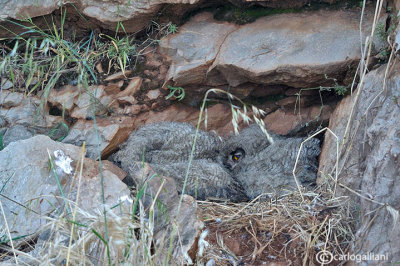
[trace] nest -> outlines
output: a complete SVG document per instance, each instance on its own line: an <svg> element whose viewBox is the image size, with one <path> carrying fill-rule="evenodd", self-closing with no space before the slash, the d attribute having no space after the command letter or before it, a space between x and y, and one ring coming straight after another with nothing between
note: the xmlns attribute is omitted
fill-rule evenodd
<svg viewBox="0 0 400 266"><path fill-rule="evenodd" d="M321 193L316 190L311 192L292 191L280 197L267 198L263 195L248 203L226 204L204 201L198 202L203 211L203 215L207 230L206 247L198 256L197 260L200 265L212 261L217 265L239 265L244 263L257 265L274 262L284 265L307 265L320 264L316 256L320 252L327 251L334 255L341 255L346 254L349 245L353 240L352 225L354 221L350 215L348 197L335 197L330 193Z"/></svg>

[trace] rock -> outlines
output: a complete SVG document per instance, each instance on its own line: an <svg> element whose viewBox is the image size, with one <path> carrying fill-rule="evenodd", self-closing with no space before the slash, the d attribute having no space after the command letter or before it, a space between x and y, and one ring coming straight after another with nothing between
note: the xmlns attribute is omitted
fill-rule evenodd
<svg viewBox="0 0 400 266"><path fill-rule="evenodd" d="M103 84L98 86L91 86L84 92L79 95L75 102L76 107L72 111L70 115L74 118L81 119L85 119L93 116L93 112L92 101L95 99L94 105L96 109L96 114L102 114L107 113L107 109L108 105L112 103L113 99L105 93Z"/></svg>
<svg viewBox="0 0 400 266"><path fill-rule="evenodd" d="M134 105L131 105L125 106L123 110L120 109L118 110L117 111L118 114L127 115L137 115L141 113L142 112L147 110L147 107L144 105L132 104Z"/></svg>
<svg viewBox="0 0 400 266"><path fill-rule="evenodd" d="M237 30L228 35L221 46L219 53L209 71L210 76L216 76L215 70L222 75L229 85L234 86L248 82L271 85L278 84L301 88L313 87L328 83L324 75L339 79L353 66L357 64L361 54L359 46L359 11L355 10L329 11L322 11L274 15L258 19L256 22L242 26ZM365 26L368 30L372 23L371 9L365 19Z"/></svg>
<svg viewBox="0 0 400 266"><path fill-rule="evenodd" d="M19 257L20 261L24 261L31 265L33 258L38 262L42 262L51 257L53 262L60 265L65 258L66 253L60 256L58 248L68 248L69 242L70 228L59 224L55 232L53 222L61 224L65 221L56 222L63 209L66 211L65 218L72 209L64 209L64 196L67 200L76 201L80 209L75 219L78 223L87 224L100 235L104 236L103 204L99 163L86 157L84 161L80 189L79 200L76 199L78 191L78 182L72 178L75 172L80 172L77 163L81 156L81 148L72 145L55 142L44 136L36 136L29 139L12 143L0 153L0 184L2 189L4 213L13 238L33 234L40 234L34 250L30 252L31 258ZM154 210L155 229L150 237L154 237L155 249L160 252L158 262L164 262L168 253L173 223L178 225L173 243L170 261L173 265L185 262L193 262L187 254L189 249L194 245L202 224L196 202L190 196L183 196L182 204L178 213L179 198L174 182L168 178L152 178L154 172L149 168L142 168L142 163L138 163L138 174L137 178L146 183L146 189L142 200L146 209L152 206L154 196L159 192ZM111 250L121 255L125 244L127 226L132 226L132 206L127 186L119 180L126 176L123 171L108 161L102 161L102 170L105 205L108 215L108 231L113 240ZM89 258L100 258L96 248L100 248L97 236L90 237L91 231L86 229L77 234L77 241L73 241L71 246L72 252L84 249ZM49 170L49 156L49 152L56 171ZM54 171L56 173L64 193L62 197ZM112 252L112 259L116 261L123 258ZM158 190L162 180L166 180L164 186L165 190ZM82 248L79 244L83 237L86 245ZM25 239L15 239L14 244L25 241ZM143 221L149 222L148 218L142 217ZM21 204L16 204L8 199L9 198ZM52 245L57 241L56 250ZM118 245L119 239L124 244ZM72 256L71 261L77 258ZM80 230L81 226L74 229Z"/></svg>
<svg viewBox="0 0 400 266"><path fill-rule="evenodd" d="M21 104L23 99L24 99L24 95L21 93L8 91L4 91L0 90L0 106L3 108L9 108L17 106Z"/></svg>
<svg viewBox="0 0 400 266"><path fill-rule="evenodd" d="M80 27L89 27L94 24L110 30L115 30L118 23L123 23L125 32L138 32L148 25L150 21L160 13L166 12L168 20L174 19L175 21L180 18L189 11L211 5L207 1L201 0L158 0L146 1L118 2L94 0L67 0L62 4L73 4L77 10L74 13L72 7L70 18L82 16L88 17L81 21ZM32 18L37 23L36 17L47 15L59 9L61 3L57 0L48 0L45 2L37 2L37 0L27 0L22 2L14 1L4 1L0 3L0 20L6 20ZM239 6L251 4L255 4L267 7L278 8L296 8L301 7L310 1L302 0L298 1L288 0L283 1L279 0L266 0L262 1L256 0L230 0L228 1L218 1L214 4L227 4L230 2ZM323 0L323 2L333 3L337 1L331 0ZM4 36L10 36L10 32L9 34Z"/></svg>
<svg viewBox="0 0 400 266"><path fill-rule="evenodd" d="M112 95L117 94L121 92L121 87L123 86L124 82L125 81L121 80L119 81L114 83L110 83L104 87L105 92L109 95Z"/></svg>
<svg viewBox="0 0 400 266"><path fill-rule="evenodd" d="M104 73L104 71L101 63L97 63L95 66L96 70L100 73Z"/></svg>
<svg viewBox="0 0 400 266"><path fill-rule="evenodd" d="M214 21L211 13L203 13L196 16L179 29L179 34L170 35L162 39L159 48L160 52L173 61L167 74L166 81L171 80L175 86L184 86L190 84L202 84L205 80L207 71L217 55L219 48L228 34L237 29L236 25Z"/></svg>
<svg viewBox="0 0 400 266"><path fill-rule="evenodd" d="M136 99L132 96L121 96L123 97L118 97L118 99L117 99L119 103L123 104L127 104L132 105L136 103Z"/></svg>
<svg viewBox="0 0 400 266"><path fill-rule="evenodd" d="M28 130L28 128L22 125L16 125L6 129L6 130L3 136L3 143L4 147L8 146L11 142L16 142L14 141L22 140L30 138L34 135L34 132L32 130Z"/></svg>
<svg viewBox="0 0 400 266"><path fill-rule="evenodd" d="M276 104L279 106L296 106L294 105L298 102L298 98L295 96L291 96L287 97L278 101Z"/></svg>
<svg viewBox="0 0 400 266"><path fill-rule="evenodd" d="M188 122L194 126L197 126L199 115L199 109L195 108L182 104L177 103L168 107L164 110L160 112L152 111L147 112L142 114L135 118L135 125L138 126L146 124L164 121L184 122ZM230 107L223 104L217 104L207 108L207 129L204 124L205 118L205 113L202 117L201 128L203 130L215 130L219 134L226 137L229 133L233 132L233 127L231 124L231 120L232 116Z"/></svg>
<svg viewBox="0 0 400 266"><path fill-rule="evenodd" d="M94 121L78 120L70 130L68 136L63 141L64 143L68 143L81 146L85 140L86 143L87 151L87 156L93 159L97 159L99 154L99 148L102 158L105 158L115 151L119 145L127 139L134 127L133 118L129 117L116 117L114 118L97 118L97 131L99 135L98 137L94 126Z"/></svg>
<svg viewBox="0 0 400 266"><path fill-rule="evenodd" d="M128 70L123 72L122 71L115 73L111 75L106 78L105 77L105 81L112 81L122 79L126 79L127 77L131 72L132 71Z"/></svg>
<svg viewBox="0 0 400 266"><path fill-rule="evenodd" d="M44 131L40 131L45 133L45 128L54 128L62 121L61 117L52 116L48 114L48 111L46 107L41 110L39 109L40 107L41 100L35 97L28 97L24 98L20 101L21 97L19 93L12 93L10 99L12 98L14 100L8 102L8 106L13 106L10 108L3 108L0 105L0 116L2 119L4 124L11 126L19 124L20 125L28 126L29 127L42 128ZM15 104L20 104L16 106ZM8 97L5 99L9 99Z"/></svg>
<svg viewBox="0 0 400 266"><path fill-rule="evenodd" d="M142 84L142 79L139 77L135 77L131 79L127 87L121 92L120 91L120 96L132 96L137 93L140 89Z"/></svg>
<svg viewBox="0 0 400 266"><path fill-rule="evenodd" d="M267 129L280 135L295 134L304 129L309 132L318 128L320 125L328 123L330 116L332 112L332 107L326 105L324 106L314 106L306 108L301 108L299 113L295 114L292 110L287 110L279 109L272 113L266 116L264 119Z"/></svg>
<svg viewBox="0 0 400 266"><path fill-rule="evenodd" d="M54 89L51 90L48 97L48 102L52 105L56 107L61 110L65 109L67 112L71 112L74 106L74 104L78 95L79 95L81 90L76 86L67 85L62 87L62 88L58 90Z"/></svg>
<svg viewBox="0 0 400 266"><path fill-rule="evenodd" d="M40 105L40 99L33 97L26 97L21 93L6 91L0 91L0 129L3 136L3 146L5 146L12 142L29 138L37 134L46 134L55 139L62 137L65 129L59 125L63 122L62 117L49 115L46 107L39 111Z"/></svg>
<svg viewBox="0 0 400 266"><path fill-rule="evenodd" d="M158 98L161 94L160 90L150 90L146 95L150 100L154 100Z"/></svg>
<svg viewBox="0 0 400 266"><path fill-rule="evenodd" d="M126 172L121 169L111 162L107 160L102 160L102 169L103 171L108 172L118 177L121 181L125 179L127 175ZM98 168L97 169L98 171Z"/></svg>
<svg viewBox="0 0 400 266"><path fill-rule="evenodd" d="M0 81L0 89L3 90L7 90L13 87L13 85L12 81L9 80L5 78L1 78Z"/></svg>
<svg viewBox="0 0 400 266"><path fill-rule="evenodd" d="M31 97L23 100L20 105L12 107L13 108L8 109L0 108L0 116L4 117L5 120L10 124L24 124L29 125L34 124L35 120L35 114L40 104L40 101L35 98ZM39 116L39 122L41 119L40 118Z"/></svg>
<svg viewBox="0 0 400 266"><path fill-rule="evenodd" d="M194 246L200 233L201 228L204 226L201 220L201 213L197 206L196 202L191 196L185 195L182 198L182 204L179 210L180 195L178 195L176 185L173 179L166 177L157 175L149 164L140 162L133 162L129 168L129 173L137 185L137 191L145 187L143 202L145 210L149 208L158 192L157 201L161 203L164 209L154 208L155 226L154 236L156 248L161 256L157 260L164 263L169 249L173 226L177 224L177 230L174 234L172 256L173 260L169 263L176 265L180 264L193 263L188 253L190 249ZM168 216L168 219L163 218Z"/></svg>
<svg viewBox="0 0 400 266"><path fill-rule="evenodd" d="M289 0L229 0L232 4L240 6L252 3L265 7L276 8L282 8L286 9L293 8L300 8L308 4L312 5L311 4L312 1L306 0L299 0L295 1ZM338 1L336 0L323 0L318 2L323 2L331 4L332 4Z"/></svg>
<svg viewBox="0 0 400 266"><path fill-rule="evenodd" d="M359 39L359 19L360 15L358 10L325 11L319 11L274 15L261 18L250 24L239 26L214 20L209 13L200 14L181 27L179 33L164 38L160 44L160 53L169 58L172 62L165 81L170 82L175 86L186 86L192 84L205 84L213 86L228 84L233 88L247 82L268 85L285 85L297 88L303 88L319 86L325 84L332 85L332 80L325 79L326 75L330 78L337 78L340 82L346 75L347 71L352 71L360 58ZM365 28L370 28L372 21L371 10L366 10Z"/></svg>
<svg viewBox="0 0 400 266"><path fill-rule="evenodd" d="M54 172L49 167L49 153L65 196L74 201L76 194L76 182L71 191L70 189L72 178L80 153L80 148L72 145L52 141L49 137L39 135L29 139L13 142L0 152L0 182L2 189L2 194L8 197L2 199L5 214L12 237L24 236L36 233L41 226L47 222L46 217L59 214L63 207L63 203L60 190ZM81 188L85 191L80 195L79 206L89 213L102 206L102 199L100 195L100 175L98 170L98 163L89 159L85 159ZM106 204L112 206L118 203L120 197L129 195L127 188L118 178L111 168L107 168L103 173ZM14 200L10 202L7 198Z"/></svg>
<svg viewBox="0 0 400 266"><path fill-rule="evenodd" d="M347 96L337 107L332 115L329 126L332 131L339 137L340 148L339 171L338 180L342 185L338 185L337 196L344 195L351 197L351 202L356 212L355 217L358 222L356 226L356 240L350 254L388 254L388 262L400 261L400 252L398 248L400 241L400 228L395 221L399 212L400 192L400 166L399 162L400 150L400 132L399 128L400 120L400 107L398 99L400 99L400 67L395 65L388 77L386 90L381 91L387 65L383 65L377 69L368 73L365 78L364 85L354 109L354 116L350 117L357 91L351 96ZM327 175L335 176L334 168L336 161L336 139L327 132L320 158L319 171L322 175L317 180L320 185L326 184ZM343 185L365 197L362 198L341 186ZM350 118L348 133L345 137L346 126ZM367 199L371 199L384 205L377 204Z"/></svg>

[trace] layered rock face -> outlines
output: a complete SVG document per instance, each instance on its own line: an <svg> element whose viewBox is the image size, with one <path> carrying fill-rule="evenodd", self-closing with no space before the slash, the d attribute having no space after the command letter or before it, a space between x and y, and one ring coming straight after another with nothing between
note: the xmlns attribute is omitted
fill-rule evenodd
<svg viewBox="0 0 400 266"><path fill-rule="evenodd" d="M148 24L159 11L163 9L173 17L180 17L186 12L198 8L212 4L227 4L231 3L237 6L246 6L250 4L257 4L265 7L280 8L299 8L310 2L305 0L297 1L288 0L284 1L273 1L267 0L263 1L235 0L226 1L222 0L211 3L203 0L148 0L126 1L114 1L108 0L104 1L96 0L67 0L62 3L72 5L71 9L75 9L80 13L104 28L115 30L118 22L123 22L125 30L129 32L139 31ZM60 1L54 0L38 1L34 0L22 1L12 1L2 0L0 3L0 20L12 19L21 20L28 18L34 18L40 16L47 15L60 8ZM336 0L325 0L321 2L333 4Z"/></svg>
<svg viewBox="0 0 400 266"><path fill-rule="evenodd" d="M400 153L400 107L399 103L400 95L400 68L398 64L391 68L387 79L385 82L385 71L388 66L384 65L366 75L364 85L356 102L356 95L349 96L340 103L332 115L329 126L338 136L340 143L345 143L341 148L338 179L339 183L338 190L339 194L350 196L359 211L357 218L358 222L356 240L353 250L356 254L366 254L370 252L376 254L387 254L390 262L400 261L400 253L398 247L400 240L400 231L397 218L400 201L400 163L399 159ZM318 181L321 185L325 183L325 178L330 174L334 176L334 168L336 160L336 140L331 134L326 134L321 156L319 171L321 175ZM355 115L350 117L351 112ZM348 122L350 123L346 132Z"/></svg>
<svg viewBox="0 0 400 266"><path fill-rule="evenodd" d="M308 88L332 83L325 77L336 78L343 80L347 72L351 72L354 68L361 55L360 47L359 10L335 11L320 11L273 15L261 18L253 23L241 26L213 20L212 14L208 13L198 15L180 29L179 33L163 39L160 45L161 53L169 57L172 63L165 80L176 86L183 86L193 84L200 84L213 86L224 85L236 87L247 82L266 86L275 85L284 85L296 88ZM371 9L365 18L363 27L366 32L370 29L372 21Z"/></svg>

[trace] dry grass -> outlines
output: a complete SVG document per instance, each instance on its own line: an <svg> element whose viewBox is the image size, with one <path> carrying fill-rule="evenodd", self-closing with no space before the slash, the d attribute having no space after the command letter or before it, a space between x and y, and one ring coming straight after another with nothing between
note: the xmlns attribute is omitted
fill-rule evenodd
<svg viewBox="0 0 400 266"><path fill-rule="evenodd" d="M265 261L283 262L295 265L312 265L315 261L315 256L318 251L327 250L334 254L344 254L349 244L353 239L353 234L351 228L352 219L349 215L348 199L344 197L335 197L331 194L322 193L317 191L303 193L304 201L299 191L289 192L280 198L268 198L262 195L249 203L227 204L208 202L198 202L204 214L204 219L210 231L207 239L212 243L199 261L206 261L213 259L219 266L228 262L233 263L245 262L258 264ZM235 248L235 244L231 242L238 242L241 247L239 252L243 256L237 256L228 246Z"/></svg>

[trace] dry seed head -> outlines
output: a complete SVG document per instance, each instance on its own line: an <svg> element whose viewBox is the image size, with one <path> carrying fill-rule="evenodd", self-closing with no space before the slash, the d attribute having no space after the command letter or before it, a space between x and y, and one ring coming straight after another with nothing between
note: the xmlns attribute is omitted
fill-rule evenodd
<svg viewBox="0 0 400 266"><path fill-rule="evenodd" d="M205 108L205 115L204 126L206 131L207 129L207 124L208 118L208 114L207 110L209 109Z"/></svg>

